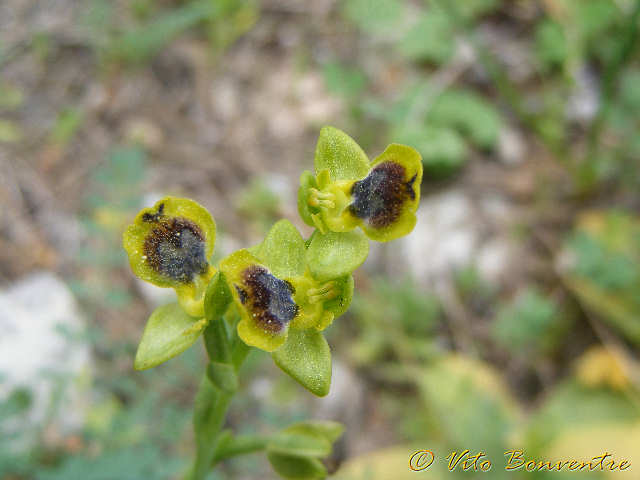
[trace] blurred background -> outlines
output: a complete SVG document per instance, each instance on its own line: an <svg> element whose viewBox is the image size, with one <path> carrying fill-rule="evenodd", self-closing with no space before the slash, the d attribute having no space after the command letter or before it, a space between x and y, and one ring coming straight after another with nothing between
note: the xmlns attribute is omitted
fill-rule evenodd
<svg viewBox="0 0 640 480"><path fill-rule="evenodd" d="M335 359L331 395L317 400L276 369L266 353L251 354L229 417L229 426L247 432L269 432L308 417L342 421L348 429L327 463L340 479L465 478L639 478L640 464L640 114L640 0L96 0L3 0L0 4L0 480L154 480L179 478L194 450L189 413L205 357L200 345L150 372L133 372L133 357L147 317L156 305L173 299L173 292L142 284L131 275L121 243L121 232L138 210L166 194L192 197L213 212L219 229L215 258L258 242L275 219L290 218L307 236L311 230L297 217L296 196L299 173L311 167L319 127L329 124L347 131L373 159L391 141L410 144L421 152L426 170L418 223L412 235L388 245L376 245L357 275L353 307L327 331ZM604 474L504 472L504 450L521 448L529 460L589 459L607 452L633 463L630 471ZM227 462L209 477L213 480L274 478L263 455ZM445 456L464 449L485 452L494 464L490 473L447 473ZM426 473L409 472L406 462L415 449L433 449L438 459Z"/></svg>

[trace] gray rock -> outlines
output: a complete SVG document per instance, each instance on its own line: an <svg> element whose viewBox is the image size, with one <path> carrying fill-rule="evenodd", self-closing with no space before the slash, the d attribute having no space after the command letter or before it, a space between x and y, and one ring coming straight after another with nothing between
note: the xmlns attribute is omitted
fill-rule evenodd
<svg viewBox="0 0 640 480"><path fill-rule="evenodd" d="M0 404L19 388L30 393L31 401L29 408L21 418L4 419L0 426L0 436L7 436L14 439L10 448L17 450L30 446L35 439L35 434L46 429L62 434L75 430L83 424L87 403L88 384L91 377L91 357L89 345L81 338L87 326L68 287L51 272L42 272L27 277L0 293Z"/></svg>

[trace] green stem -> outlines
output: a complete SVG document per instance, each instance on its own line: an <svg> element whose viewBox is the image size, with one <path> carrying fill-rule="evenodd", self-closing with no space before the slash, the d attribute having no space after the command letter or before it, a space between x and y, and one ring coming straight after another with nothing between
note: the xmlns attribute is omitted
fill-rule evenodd
<svg viewBox="0 0 640 480"><path fill-rule="evenodd" d="M227 411L235 392L222 390L214 386L205 372L196 396L193 421L197 447L195 462L186 477L187 480L204 480L215 462L216 450L221 437L221 430L225 422ZM204 333L205 346L211 362L224 363L232 366L237 372L249 352L249 347L235 336L232 349L225 322L221 317L210 322Z"/></svg>

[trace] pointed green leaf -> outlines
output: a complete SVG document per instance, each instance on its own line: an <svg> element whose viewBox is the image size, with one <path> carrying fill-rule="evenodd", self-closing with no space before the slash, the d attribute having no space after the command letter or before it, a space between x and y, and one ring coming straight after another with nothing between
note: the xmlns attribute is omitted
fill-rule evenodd
<svg viewBox="0 0 640 480"><path fill-rule="evenodd" d="M369 242L363 234L357 231L343 233L331 232L324 234L317 233L313 236L306 253L306 261L313 276L320 281L333 279L347 275L354 271L366 260L369 250Z"/></svg>
<svg viewBox="0 0 640 480"><path fill-rule="evenodd" d="M333 180L351 180L360 179L366 176L369 170L369 161L366 155L357 143L345 133L333 127L327 126L322 128L320 132L315 154L315 166L316 174L324 169L328 169Z"/></svg>
<svg viewBox="0 0 640 480"><path fill-rule="evenodd" d="M267 457L273 468L282 478L289 480L310 480L326 478L327 474L326 469L320 461L314 458L300 457L268 452Z"/></svg>
<svg viewBox="0 0 640 480"><path fill-rule="evenodd" d="M274 224L265 238L256 256L269 268L274 275L280 278L284 278L291 277L303 274L305 269L305 250L304 241L296 228L290 221L283 219Z"/></svg>
<svg viewBox="0 0 640 480"><path fill-rule="evenodd" d="M331 379L331 359L330 348L322 334L314 330L302 330L290 329L286 343L271 354L277 366L308 390L318 396L325 396L329 391Z"/></svg>
<svg viewBox="0 0 640 480"><path fill-rule="evenodd" d="M186 350L195 342L202 332L205 322L189 316L184 311L176 302L157 308L150 317L147 323L135 357L134 367L137 371L154 367L176 356Z"/></svg>
<svg viewBox="0 0 640 480"><path fill-rule="evenodd" d="M233 365L227 363L211 362L207 367L207 376L212 383L221 390L232 393L238 389L238 378Z"/></svg>

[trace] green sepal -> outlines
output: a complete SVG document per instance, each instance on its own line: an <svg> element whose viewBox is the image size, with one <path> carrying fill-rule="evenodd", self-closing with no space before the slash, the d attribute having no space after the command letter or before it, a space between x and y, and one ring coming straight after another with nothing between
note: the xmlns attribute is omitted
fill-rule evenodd
<svg viewBox="0 0 640 480"><path fill-rule="evenodd" d="M151 315L147 323L135 356L134 367L137 371L154 367L178 355L187 349L198 339L206 325L206 320L191 317L176 303L172 303L157 308Z"/></svg>
<svg viewBox="0 0 640 480"><path fill-rule="evenodd" d="M305 246L303 238L297 229L289 220L284 219L275 223L270 229L260 247L255 255L259 260L265 264L274 275L280 278L287 278L303 274L305 269Z"/></svg>
<svg viewBox="0 0 640 480"><path fill-rule="evenodd" d="M282 347L272 353L275 364L305 388L314 394L321 397L328 394L331 381L331 355L329 346L322 334L315 329L299 330L291 328L287 340Z"/></svg>
<svg viewBox="0 0 640 480"><path fill-rule="evenodd" d="M283 431L294 433L305 434L323 437L332 444L340 438L344 432L344 427L340 422L328 421L310 420L297 423L288 427Z"/></svg>
<svg viewBox="0 0 640 480"><path fill-rule="evenodd" d="M206 292L204 302L204 308L205 316L209 322L214 321L219 321L226 311L233 299L223 272L217 272L209 283Z"/></svg>
<svg viewBox="0 0 640 480"><path fill-rule="evenodd" d="M207 375L210 381L219 389L228 393L232 393L238 390L238 378L235 369L232 364L216 362L210 362L207 367Z"/></svg>
<svg viewBox="0 0 640 480"><path fill-rule="evenodd" d="M330 126L325 126L320 131L315 153L315 170L317 174L323 170L328 169L331 175L332 181L341 180L355 180L360 179L367 175L369 168L369 161L366 155L359 145L349 136L342 131Z"/></svg>
<svg viewBox="0 0 640 480"><path fill-rule="evenodd" d="M267 457L274 471L283 478L289 480L313 480L326 478L328 472L320 460L313 458L294 456L268 452Z"/></svg>
<svg viewBox="0 0 640 480"><path fill-rule="evenodd" d="M298 431L286 429L271 437L267 446L269 452L287 455L302 457L321 458L331 454L331 443L324 437L302 429Z"/></svg>
<svg viewBox="0 0 640 480"><path fill-rule="evenodd" d="M369 242L361 232L354 231L345 233L329 232L325 234L315 233L306 251L306 262L314 278L319 281L323 281L333 279L347 275L354 271L366 260L369 250Z"/></svg>
<svg viewBox="0 0 640 480"><path fill-rule="evenodd" d="M314 226L312 215L318 213L319 209L311 207L308 202L311 188L318 188L316 180L311 171L305 171L301 174L297 202L299 215L307 225Z"/></svg>
<svg viewBox="0 0 640 480"><path fill-rule="evenodd" d="M333 313L334 319L344 314L349 307L353 298L354 290L354 281L353 276L350 274L341 277L334 280L336 283L336 289L339 293L335 298L325 301L323 305L323 308Z"/></svg>

